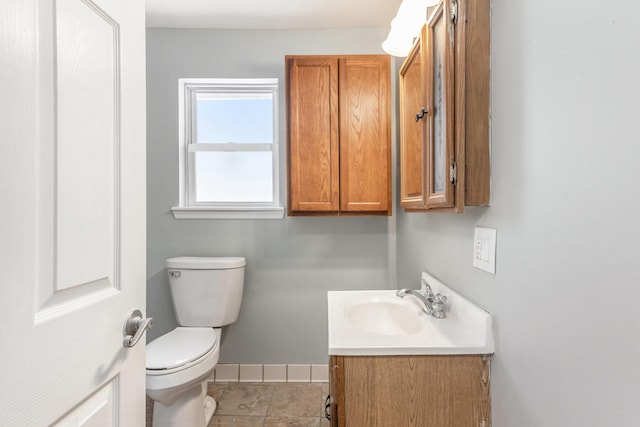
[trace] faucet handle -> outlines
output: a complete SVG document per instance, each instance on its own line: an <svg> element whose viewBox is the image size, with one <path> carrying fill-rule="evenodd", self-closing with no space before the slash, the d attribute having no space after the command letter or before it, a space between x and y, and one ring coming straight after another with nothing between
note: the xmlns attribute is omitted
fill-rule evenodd
<svg viewBox="0 0 640 427"><path fill-rule="evenodd" d="M443 304L447 301L447 297L446 296L439 293L433 296L433 303L436 304Z"/></svg>
<svg viewBox="0 0 640 427"><path fill-rule="evenodd" d="M433 316L437 318L445 318L445 307L444 303L447 299L447 297L439 293L433 296L432 302Z"/></svg>
<svg viewBox="0 0 640 427"><path fill-rule="evenodd" d="M434 294L430 286L427 281L423 278L422 280L421 278L421 287L420 292L423 293L426 298L429 299L434 297Z"/></svg>

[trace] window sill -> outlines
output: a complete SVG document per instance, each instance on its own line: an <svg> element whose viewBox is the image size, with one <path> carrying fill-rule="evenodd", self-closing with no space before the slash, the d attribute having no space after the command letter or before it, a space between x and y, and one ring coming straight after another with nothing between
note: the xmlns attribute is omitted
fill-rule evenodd
<svg viewBox="0 0 640 427"><path fill-rule="evenodd" d="M284 207L219 207L215 208L209 207L171 207L175 219L283 219L284 215Z"/></svg>

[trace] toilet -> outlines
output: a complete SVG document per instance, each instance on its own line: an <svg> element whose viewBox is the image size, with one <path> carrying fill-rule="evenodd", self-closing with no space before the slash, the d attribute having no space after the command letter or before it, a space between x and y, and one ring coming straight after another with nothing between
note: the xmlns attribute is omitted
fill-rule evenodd
<svg viewBox="0 0 640 427"><path fill-rule="evenodd" d="M154 400L153 427L176 426L204 427L208 424L216 408L216 401L206 394L206 382L219 360L221 327L237 321L243 293L245 262L244 257L177 257L166 260L170 289L178 327L147 344L146 367L146 394Z"/></svg>

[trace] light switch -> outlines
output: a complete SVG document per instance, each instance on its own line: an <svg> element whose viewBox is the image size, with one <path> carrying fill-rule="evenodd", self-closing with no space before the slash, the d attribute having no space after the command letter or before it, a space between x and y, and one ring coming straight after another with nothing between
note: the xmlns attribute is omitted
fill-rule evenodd
<svg viewBox="0 0 640 427"><path fill-rule="evenodd" d="M496 242L497 233L496 229L481 227L475 227L474 238L473 261L473 266L486 271L492 274L495 274Z"/></svg>

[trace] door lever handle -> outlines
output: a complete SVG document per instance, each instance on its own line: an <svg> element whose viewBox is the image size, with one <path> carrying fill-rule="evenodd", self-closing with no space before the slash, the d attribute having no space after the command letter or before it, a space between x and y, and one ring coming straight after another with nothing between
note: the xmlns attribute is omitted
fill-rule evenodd
<svg viewBox="0 0 640 427"><path fill-rule="evenodd" d="M126 319L124 330L125 334L123 344L124 348L129 348L135 346L141 338L145 331L152 328L153 324L153 317L143 318L142 316L142 312L136 309L132 312L127 320Z"/></svg>

